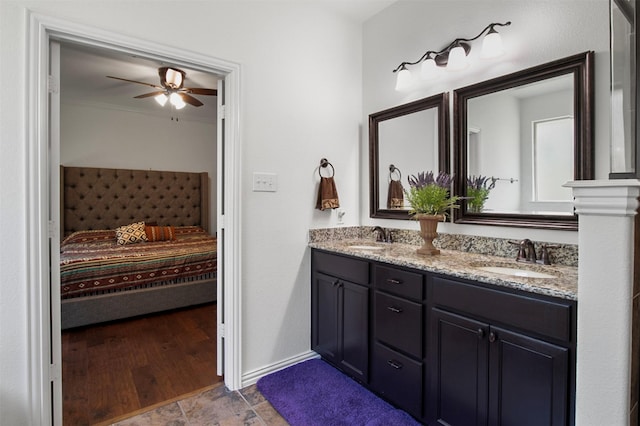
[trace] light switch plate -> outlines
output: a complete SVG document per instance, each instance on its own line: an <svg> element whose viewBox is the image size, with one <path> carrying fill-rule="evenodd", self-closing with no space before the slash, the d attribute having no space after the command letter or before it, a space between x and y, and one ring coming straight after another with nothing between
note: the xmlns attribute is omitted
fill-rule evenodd
<svg viewBox="0 0 640 426"><path fill-rule="evenodd" d="M273 173L257 172L253 172L253 192L277 192L277 174Z"/></svg>

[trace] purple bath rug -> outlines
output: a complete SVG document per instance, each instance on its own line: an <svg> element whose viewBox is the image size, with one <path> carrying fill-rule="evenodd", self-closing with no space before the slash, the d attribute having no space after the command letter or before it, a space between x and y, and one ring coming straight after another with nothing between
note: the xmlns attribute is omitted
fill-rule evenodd
<svg viewBox="0 0 640 426"><path fill-rule="evenodd" d="M259 379L256 387L291 426L389 426L415 426L420 424L406 413L390 405L350 378L320 359L313 359L292 366Z"/></svg>

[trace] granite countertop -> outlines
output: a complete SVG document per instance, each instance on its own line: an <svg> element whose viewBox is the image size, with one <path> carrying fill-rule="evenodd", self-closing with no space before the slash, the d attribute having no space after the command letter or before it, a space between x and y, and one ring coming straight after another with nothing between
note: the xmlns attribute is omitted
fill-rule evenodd
<svg viewBox="0 0 640 426"><path fill-rule="evenodd" d="M450 250L441 250L441 254L434 256L424 256L416 253L417 245L398 243L377 243L370 240L360 239L348 239L309 243L310 247L396 265L473 280L480 282L571 300L577 300L578 267L559 265L543 265L522 263L509 258ZM483 271L477 267L494 266L514 268L538 272L554 276L554 278L535 278L507 275ZM375 250L354 248L354 246L373 246L381 248Z"/></svg>

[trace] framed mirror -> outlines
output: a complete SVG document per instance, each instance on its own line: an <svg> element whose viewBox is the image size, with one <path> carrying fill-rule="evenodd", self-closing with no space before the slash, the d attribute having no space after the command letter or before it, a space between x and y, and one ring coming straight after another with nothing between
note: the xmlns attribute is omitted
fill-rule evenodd
<svg viewBox="0 0 640 426"><path fill-rule="evenodd" d="M575 230L578 226L578 219L574 212L571 189L562 187L567 181L593 179L594 171L593 148L593 52L586 52L455 90L454 95L454 193L464 198L459 209L454 210L454 222L462 223Z"/></svg>
<svg viewBox="0 0 640 426"><path fill-rule="evenodd" d="M410 219L408 212L410 208L406 202L403 191L408 184L406 177L425 171L433 171L436 175L440 171L449 172L449 97L447 92L371 114L369 118L370 187L370 217L375 218L400 219Z"/></svg>

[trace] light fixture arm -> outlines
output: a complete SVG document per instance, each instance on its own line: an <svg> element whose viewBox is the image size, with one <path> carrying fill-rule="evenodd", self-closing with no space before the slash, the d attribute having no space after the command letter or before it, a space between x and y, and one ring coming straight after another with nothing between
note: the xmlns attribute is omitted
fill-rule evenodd
<svg viewBox="0 0 640 426"><path fill-rule="evenodd" d="M424 53L419 59L414 62L404 61L392 71L395 73L402 69L406 69L406 65L416 65L428 59L433 59L435 60L443 55L447 56L451 49L457 46L463 47L468 54L471 42L476 40L486 33L496 32L494 27L498 26L502 27L511 25L511 20L504 23L492 23L486 26L479 34L472 38L457 38L440 51L434 51L430 50ZM446 65L446 58L444 61ZM438 63L441 64L442 60Z"/></svg>

